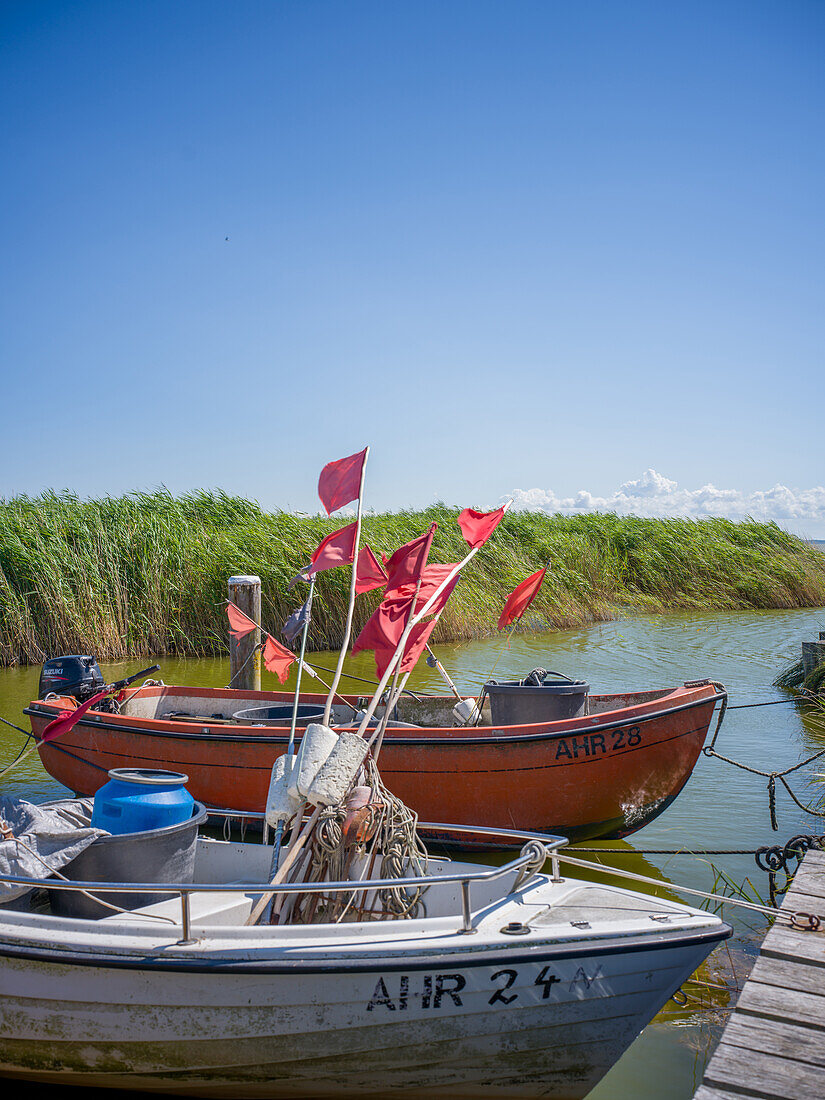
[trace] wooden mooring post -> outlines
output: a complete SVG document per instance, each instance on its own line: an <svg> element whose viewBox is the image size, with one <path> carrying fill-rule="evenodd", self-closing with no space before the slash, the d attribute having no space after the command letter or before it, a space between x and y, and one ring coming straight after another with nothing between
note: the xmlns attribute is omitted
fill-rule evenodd
<svg viewBox="0 0 825 1100"><path fill-rule="evenodd" d="M803 674L806 679L821 663L825 662L825 631L820 631L819 636L819 641L815 642L802 642L802 652Z"/></svg>
<svg viewBox="0 0 825 1100"><path fill-rule="evenodd" d="M694 1100L821 1100L825 1095L825 918L819 931L805 931L776 922L764 939L761 951L707 1068ZM813 849L806 853L781 908L787 913L825 916L825 852Z"/></svg>
<svg viewBox="0 0 825 1100"><path fill-rule="evenodd" d="M238 640L230 634L230 686L235 689L254 690L261 690L261 655L260 651L261 631L257 628ZM231 576L228 582L228 599L258 625L261 621L261 579L257 576L247 575Z"/></svg>

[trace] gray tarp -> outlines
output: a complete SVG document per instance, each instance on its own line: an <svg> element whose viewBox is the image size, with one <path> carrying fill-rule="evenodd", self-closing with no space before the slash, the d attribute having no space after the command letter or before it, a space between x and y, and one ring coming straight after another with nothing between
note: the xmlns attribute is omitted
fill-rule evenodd
<svg viewBox="0 0 825 1100"><path fill-rule="evenodd" d="M92 799L68 799L41 806L8 796L0 796L0 817L5 825L13 831L14 839L0 840L0 875L43 879L60 870L99 837L111 835L104 830L90 827L93 803ZM0 882L0 905L29 893L28 887Z"/></svg>

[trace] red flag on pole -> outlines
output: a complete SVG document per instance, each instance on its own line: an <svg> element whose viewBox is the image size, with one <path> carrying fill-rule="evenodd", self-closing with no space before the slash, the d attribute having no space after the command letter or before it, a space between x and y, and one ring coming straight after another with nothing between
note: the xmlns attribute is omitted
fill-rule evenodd
<svg viewBox="0 0 825 1100"><path fill-rule="evenodd" d="M388 578L384 569L369 546L365 544L358 556L356 570L356 594L364 593L385 586Z"/></svg>
<svg viewBox="0 0 825 1100"><path fill-rule="evenodd" d="M68 732L90 708L109 694L108 689L96 694L72 711L64 710L44 728L40 738L40 743L46 743Z"/></svg>
<svg viewBox="0 0 825 1100"><path fill-rule="evenodd" d="M508 597L498 621L498 629L502 629L514 621L521 618L540 589L546 573L547 566L532 575L518 585Z"/></svg>
<svg viewBox="0 0 825 1100"><path fill-rule="evenodd" d="M402 675L412 671L425 649L438 620L437 616L432 619L420 622L412 629L405 648L405 653L400 665L400 671Z"/></svg>
<svg viewBox="0 0 825 1100"><path fill-rule="evenodd" d="M391 653L397 647L406 626L411 611L412 597L405 599L384 599L367 621L356 639L353 648L353 652L364 650L376 650L380 648L389 648Z"/></svg>
<svg viewBox="0 0 825 1100"><path fill-rule="evenodd" d="M465 540L471 549L478 548L486 542L503 517L505 510L503 506L487 514L468 509L464 509L460 514L457 521Z"/></svg>
<svg viewBox="0 0 825 1100"><path fill-rule="evenodd" d="M311 563L306 572L308 578L322 571L353 562L357 527L357 523L353 523L326 536L315 550L311 558Z"/></svg>
<svg viewBox="0 0 825 1100"><path fill-rule="evenodd" d="M257 624L252 620L235 605L229 601L227 604L227 610L230 626L230 634L238 640L239 640L256 628Z"/></svg>
<svg viewBox="0 0 825 1100"><path fill-rule="evenodd" d="M411 581L404 584L395 589L388 590L386 601L401 600L410 601L418 586L418 595L414 611L419 612L456 567L456 563L430 563L425 566L421 575L421 584ZM459 578L458 572L453 579L441 593L428 612L428 616L437 614L443 609Z"/></svg>
<svg viewBox="0 0 825 1100"><path fill-rule="evenodd" d="M353 647L353 653L362 650L374 650L376 669L379 677L383 677L413 612L413 601L416 585L410 583L389 592L364 626ZM407 641L400 669L402 674L412 669L425 648L438 616L443 609L458 579L457 575L438 596L428 614L434 616L413 626ZM454 565L433 564L425 567L414 612L419 612L453 569Z"/></svg>
<svg viewBox="0 0 825 1100"><path fill-rule="evenodd" d="M387 587L388 591L396 589L407 583L416 582L421 574L427 562L434 533L437 528L437 524L433 523L427 532L397 549L385 563L386 572L388 576Z"/></svg>
<svg viewBox="0 0 825 1100"><path fill-rule="evenodd" d="M325 465L319 477L318 494L328 515L359 497L363 468L367 452L366 447L363 451Z"/></svg>
<svg viewBox="0 0 825 1100"><path fill-rule="evenodd" d="M291 665L296 661L295 655L270 636L267 636L263 651L264 663L267 670L274 673L282 684L286 682Z"/></svg>

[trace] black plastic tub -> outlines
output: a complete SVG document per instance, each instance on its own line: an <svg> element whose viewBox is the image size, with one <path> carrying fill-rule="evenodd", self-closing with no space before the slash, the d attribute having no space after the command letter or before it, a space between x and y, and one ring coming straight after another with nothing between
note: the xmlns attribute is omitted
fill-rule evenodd
<svg viewBox="0 0 825 1100"><path fill-rule="evenodd" d="M207 812L203 804L196 802L193 808L193 816L183 823L145 831L100 837L60 871L61 875L72 880L107 883L185 883L193 881L196 846L199 829L207 820ZM52 912L59 916L97 919L115 914L115 910L100 903L104 901L123 909L131 910L162 901L175 895L153 892L108 892L99 894L100 901L76 890L49 890Z"/></svg>
<svg viewBox="0 0 825 1100"><path fill-rule="evenodd" d="M233 721L243 724L259 724L271 726L291 726L294 704L284 704L255 707L242 710L233 714ZM297 714L297 724L303 726L311 722L320 722L323 716L324 708L321 704L299 704Z"/></svg>
<svg viewBox="0 0 825 1100"><path fill-rule="evenodd" d="M523 725L575 718L587 713L589 684L583 681L561 680L545 681L540 683L517 681L498 682L490 681L486 683L484 689L490 701L492 725L497 726Z"/></svg>

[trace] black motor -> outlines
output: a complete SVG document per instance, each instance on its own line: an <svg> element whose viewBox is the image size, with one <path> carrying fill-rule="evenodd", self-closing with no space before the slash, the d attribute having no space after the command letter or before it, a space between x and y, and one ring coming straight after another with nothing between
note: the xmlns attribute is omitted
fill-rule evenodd
<svg viewBox="0 0 825 1100"><path fill-rule="evenodd" d="M48 660L42 667L39 684L39 698L44 698L50 692L66 696L73 696L80 704L104 688L106 684L95 657L86 655L67 655Z"/></svg>

